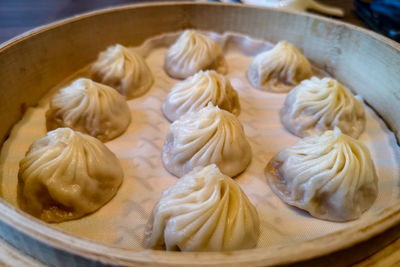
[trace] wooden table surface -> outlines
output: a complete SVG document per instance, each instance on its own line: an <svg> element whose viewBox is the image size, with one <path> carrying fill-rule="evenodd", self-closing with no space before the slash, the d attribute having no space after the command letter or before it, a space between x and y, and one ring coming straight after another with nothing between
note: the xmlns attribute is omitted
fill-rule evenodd
<svg viewBox="0 0 400 267"><path fill-rule="evenodd" d="M8 40L18 35L35 27L75 15L94 10L113 6L143 2L155 2L155 0L149 0L145 1L141 0L0 0L0 43ZM392 266L400 266L400 239L372 256L355 265L356 267L377 266L387 267ZM18 251L0 239L0 266L26 266L31 259L27 256L19 256ZM353 0L319 0L319 2L333 6L342 7L345 11L345 17L336 19L363 27L368 27L354 14ZM36 263L32 266L38 266Z"/></svg>

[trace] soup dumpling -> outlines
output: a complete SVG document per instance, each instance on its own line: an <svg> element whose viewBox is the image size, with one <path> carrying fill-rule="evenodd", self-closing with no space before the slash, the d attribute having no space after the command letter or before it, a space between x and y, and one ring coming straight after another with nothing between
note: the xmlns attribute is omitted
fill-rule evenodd
<svg viewBox="0 0 400 267"><path fill-rule="evenodd" d="M110 201L117 191L123 180L123 170L117 157L99 140L88 135L65 128L59 128L53 131L48 132L46 136L37 140L33 143L20 163L20 167L18 175L18 203L21 209L36 217L48 222L60 222L79 218L95 211Z"/></svg>
<svg viewBox="0 0 400 267"><path fill-rule="evenodd" d="M331 130L336 127L340 128L342 132L357 139L363 131L366 123L365 112L363 105L342 85L334 79L330 78L326 78L320 79L314 76L309 80L305 80L291 91L290 91L280 112L280 118L283 125L291 132L300 137L304 137L315 133L320 134L327 130Z"/></svg>
<svg viewBox="0 0 400 267"><path fill-rule="evenodd" d="M185 30L180 36L174 44L169 49L166 54L165 59L164 68L168 75L177 79L184 79L195 74L201 70L215 70L220 73L225 74L227 71L227 65L222 50L218 44L209 37L201 34L193 30Z"/></svg>
<svg viewBox="0 0 400 267"><path fill-rule="evenodd" d="M88 134L104 142L115 138L123 133L127 128L131 121L131 114L128 105L123 97L111 87L101 84L85 78L80 78L71 83L70 85L60 90L51 100L49 109L46 113L46 125L48 131L61 127L68 127L74 130Z"/></svg>
<svg viewBox="0 0 400 267"><path fill-rule="evenodd" d="M375 168L368 148L360 141L342 133L338 127L333 130L329 130L321 135L313 135L302 139L290 147L279 152L268 164L266 168L266 174L269 185L278 197L288 204L307 211L313 216L322 219L333 221L347 221L356 219L374 203L378 192L378 180Z"/></svg>
<svg viewBox="0 0 400 267"><path fill-rule="evenodd" d="M259 219L257 211L240 187L233 179L221 173L216 164L203 167L197 167L164 191L161 198L155 206L150 219L146 227L145 244L146 248L186 251L227 251L252 248L256 246L259 235Z"/></svg>
<svg viewBox="0 0 400 267"><path fill-rule="evenodd" d="M98 58L91 67L93 80L97 81L110 86L118 91L122 95L129 99L135 98L141 96L149 90L153 84L154 80L153 75L145 60L142 56L119 44L117 44L107 48L106 50L100 53Z"/></svg>
<svg viewBox="0 0 400 267"><path fill-rule="evenodd" d="M285 41L281 41L272 48L272 49L257 55L250 64L248 71L248 79L251 85L256 88L261 90L281 93L285 93L291 90L295 86L299 84L302 80L310 78L312 75L312 69L309 62L295 46Z"/></svg>
<svg viewBox="0 0 400 267"><path fill-rule="evenodd" d="M163 149L162 157L165 168L171 173L178 177L182 176L197 166L206 166L210 164L215 163L224 174L233 177L245 170L251 161L251 149L249 143L246 138L243 128L239 120L231 113L213 106L210 102L208 106L197 112L191 112L181 116L180 118L170 125L167 134Z"/></svg>
<svg viewBox="0 0 400 267"><path fill-rule="evenodd" d="M238 94L231 85L229 79L213 70L201 71L181 82L176 83L173 87L163 103L162 107L164 115L171 121L176 121L180 116L189 112L198 111L202 108L207 106L210 101L213 105L237 115L240 113L240 107Z"/></svg>

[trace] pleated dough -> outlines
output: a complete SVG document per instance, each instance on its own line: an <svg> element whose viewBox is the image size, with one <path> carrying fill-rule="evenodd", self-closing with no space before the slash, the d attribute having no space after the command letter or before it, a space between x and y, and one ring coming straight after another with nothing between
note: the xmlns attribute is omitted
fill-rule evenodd
<svg viewBox="0 0 400 267"><path fill-rule="evenodd" d="M215 70L220 73L225 74L227 71L227 65L221 48L214 40L193 30L185 30L173 45L169 49L166 54L164 68L168 75L174 78L180 79L184 79L195 74L196 73L201 70Z"/></svg>
<svg viewBox="0 0 400 267"><path fill-rule="evenodd" d="M333 221L347 221L356 219L374 203L378 193L377 176L368 148L361 142L340 132L338 128L333 131L327 131L320 136L315 135L304 138L293 145L277 154L268 164L266 170L266 176L271 189L286 203L307 211L313 216L322 219Z"/></svg>
<svg viewBox="0 0 400 267"><path fill-rule="evenodd" d="M118 91L128 99L139 97L148 91L151 87L154 81L153 75L146 62L141 55L138 54L119 44L108 47L105 51L101 52L96 62L92 66L92 79L112 87Z"/></svg>
<svg viewBox="0 0 400 267"><path fill-rule="evenodd" d="M245 170L251 161L251 148L245 136L243 128L239 120L231 113L213 106L210 102L208 106L197 112L192 112L182 116L172 124L168 130L164 145L162 157L164 165L168 171L178 177L182 176L197 166L206 166L210 164L215 163L224 174L233 177Z"/></svg>
<svg viewBox="0 0 400 267"><path fill-rule="evenodd" d="M115 138L123 133L129 125L131 120L131 114L128 106L124 98L116 91L110 87L85 78L80 78L71 83L70 85L62 89L52 98L49 109L46 113L46 125L48 131L61 127L68 127L74 130L88 134L104 142Z"/></svg>
<svg viewBox="0 0 400 267"><path fill-rule="evenodd" d="M68 128L59 128L50 132L44 137L35 141L31 146L25 156L21 161L18 176L18 203L21 209L47 222L60 222L79 218L98 209L107 203L116 193L123 179L123 170L117 157L99 140L88 135L74 131Z"/></svg>
<svg viewBox="0 0 400 267"><path fill-rule="evenodd" d="M254 248L257 242L259 234L259 218L256 210L240 187L234 180L220 172L215 164L204 167L198 167L180 179L172 186L165 190L161 198L154 208L152 215L146 227L145 244L146 248L165 249L171 251L225 251Z"/></svg>
<svg viewBox="0 0 400 267"><path fill-rule="evenodd" d="M317 133L320 134L327 130L331 130L336 127L340 128L342 132L355 138L358 138L365 128L366 119L363 105L345 88L337 80L330 78L325 78L321 79L313 77L309 80L305 80L291 91L290 91L280 112L281 123L291 132L299 137L303 137Z"/></svg>
<svg viewBox="0 0 400 267"><path fill-rule="evenodd" d="M310 78L312 75L312 69L310 64L308 61L296 47L285 41L281 41L271 49L256 56L251 63L248 70L248 79L251 85L256 88L262 90L280 93L285 93L291 90L295 86L299 84L302 80Z"/></svg>
<svg viewBox="0 0 400 267"><path fill-rule="evenodd" d="M162 107L164 115L171 121L176 121L180 116L189 112L198 111L202 108L207 106L210 101L215 106L228 111L238 116L240 112L240 107L238 94L232 87L229 79L213 70L209 71L201 71L181 82L174 85L163 103Z"/></svg>

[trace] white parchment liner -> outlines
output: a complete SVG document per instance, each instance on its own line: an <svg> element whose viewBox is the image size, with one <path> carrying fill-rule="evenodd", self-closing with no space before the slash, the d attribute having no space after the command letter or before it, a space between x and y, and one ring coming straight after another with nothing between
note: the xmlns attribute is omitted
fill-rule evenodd
<svg viewBox="0 0 400 267"><path fill-rule="evenodd" d="M279 111L287 94L270 93L253 89L246 79L246 71L252 59L255 55L272 47L268 42L253 39L234 33L217 34L206 33L219 42L224 49L229 69L228 76L233 86L239 93L241 108L239 119L242 123L252 148L252 161L247 170L235 179L240 185L256 207L261 219L261 235L257 247L265 247L279 244L283 245L293 241L310 239L350 227L375 215L399 199L399 187L398 183L400 155L393 133L389 131L382 120L368 106L366 131L358 138L367 145L371 152L379 178L379 193L376 202L359 220L343 223L328 222L313 218L306 213L283 203L268 187L264 173L264 169L267 163L276 153L299 140L283 128L279 120ZM124 181L116 197L95 213L77 220L53 225L79 236L130 249L141 249L145 226L153 207L164 190L178 179L170 174L162 167L161 152L166 133L170 124L164 117L161 110L161 105L169 90L177 80L170 78L163 70L164 56L168 48L177 37L177 32L148 39L142 46L133 49L144 55L155 77L155 83L148 93L139 98L128 101L132 115L132 122L125 134L105 144L115 153L122 163L125 173ZM51 95L77 77L84 75L85 71L81 71L58 86L35 107L28 110L22 120L16 124L1 151L0 164L1 177L0 190L1 196L13 205L17 206L16 201L17 175L20 161L33 141L46 135L45 115ZM323 74L315 69L315 73Z"/></svg>

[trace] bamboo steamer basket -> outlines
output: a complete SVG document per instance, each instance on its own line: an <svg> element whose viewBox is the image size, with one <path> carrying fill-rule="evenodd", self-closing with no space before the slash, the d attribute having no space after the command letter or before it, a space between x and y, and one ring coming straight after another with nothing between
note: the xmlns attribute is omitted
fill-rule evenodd
<svg viewBox="0 0 400 267"><path fill-rule="evenodd" d="M357 27L317 16L248 6L225 4L172 2L126 6L102 10L78 16L35 29L3 44L0 48L0 121L0 139L3 144L14 124L22 117L27 107L35 105L49 89L96 58L99 52L110 44L121 43L131 46L140 45L145 39L162 33L191 28L221 32L232 31L275 42L285 39L303 50L305 55L316 65L323 68L338 79L354 88L381 117L400 141L400 45L384 37ZM0 198L0 237L7 241L0 245L12 254L10 261L16 260L21 252L18 262L37 264L31 257L51 265L73 266L128 265L201 266L205 265L222 266L282 265L293 264L300 266L332 266L352 263L370 255L400 236L400 201L386 208L375 218L350 229L346 229L316 238L288 245L220 253L186 253L142 250L138 251L119 248L78 237L36 219L15 208ZM16 253L12 246L21 251Z"/></svg>

